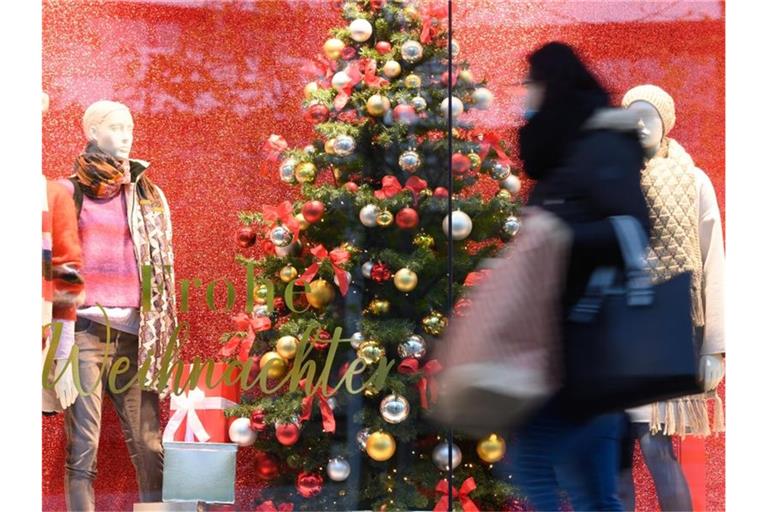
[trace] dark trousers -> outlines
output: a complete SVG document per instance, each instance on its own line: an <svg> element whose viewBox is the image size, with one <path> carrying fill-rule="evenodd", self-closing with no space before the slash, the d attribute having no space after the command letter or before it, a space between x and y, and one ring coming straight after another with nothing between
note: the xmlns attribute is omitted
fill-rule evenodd
<svg viewBox="0 0 768 512"><path fill-rule="evenodd" d="M623 417L621 413L606 414L579 421L571 419L563 414L556 400L551 402L518 431L514 447L513 463L514 478L537 511L560 511L560 490L564 491L570 501L574 511L622 511L623 507L618 495L618 476L620 453L620 443L623 432Z"/></svg>

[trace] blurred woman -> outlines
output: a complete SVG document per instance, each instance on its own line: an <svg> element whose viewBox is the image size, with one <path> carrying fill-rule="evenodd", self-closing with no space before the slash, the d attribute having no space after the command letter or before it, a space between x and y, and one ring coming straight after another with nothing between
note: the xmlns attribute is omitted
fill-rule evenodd
<svg viewBox="0 0 768 512"><path fill-rule="evenodd" d="M563 299L565 315L583 294L592 272L599 266L623 266L620 250L609 216L634 215L647 231L649 225L648 210L640 185L640 172L643 166L643 151L638 138L638 118L633 114L609 107L609 95L569 46L555 42L544 45L528 57L529 73L526 82L526 123L519 132L519 152L525 171L536 183L529 199L529 205L541 207L555 214L569 226L574 236ZM514 463L519 485L538 510L559 510L559 489L568 495L574 510L623 510L618 494L619 443L623 428L622 413L612 413L586 418L575 415L563 397L557 395L518 431ZM568 327L563 333L566 350L576 350L568 345Z"/></svg>

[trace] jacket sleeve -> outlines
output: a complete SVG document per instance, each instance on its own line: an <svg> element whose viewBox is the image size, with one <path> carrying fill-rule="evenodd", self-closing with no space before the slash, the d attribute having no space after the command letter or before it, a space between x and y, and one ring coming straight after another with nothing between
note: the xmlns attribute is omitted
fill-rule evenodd
<svg viewBox="0 0 768 512"><path fill-rule="evenodd" d="M78 222L74 202L69 194L61 185L49 182L48 187L49 209L51 216L53 292L53 320L62 323L62 334L56 354L56 358L67 358L74 342L74 324L76 317L76 308L83 303L85 294L81 272L82 262L82 254L78 231Z"/></svg>
<svg viewBox="0 0 768 512"><path fill-rule="evenodd" d="M579 167L583 172L585 179L591 178L590 182L584 184L593 207L597 209L601 219L593 222L569 223L573 233L573 253L583 253L597 265L620 265L623 261L619 244L609 217L623 215L635 217L641 224L647 236L651 235L648 206L640 185L640 174L644 164L641 152L636 151L635 143L624 137L620 140L613 138L596 137L579 151Z"/></svg>
<svg viewBox="0 0 768 512"><path fill-rule="evenodd" d="M707 355L725 353L724 318L724 293L725 255L720 213L715 192L710 179L703 171L696 169L699 186L699 234L703 271L703 292L705 321L702 354Z"/></svg>

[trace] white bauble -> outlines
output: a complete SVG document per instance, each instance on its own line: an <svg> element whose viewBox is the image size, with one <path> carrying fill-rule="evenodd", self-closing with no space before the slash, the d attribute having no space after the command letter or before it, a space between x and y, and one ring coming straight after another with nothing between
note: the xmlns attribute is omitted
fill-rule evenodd
<svg viewBox="0 0 768 512"><path fill-rule="evenodd" d="M451 219L451 223L449 226L449 217L447 214L443 220L442 227L445 234L447 237L450 231L452 231L453 240L462 240L468 237L472 230L472 220L467 214L459 210L457 210L452 213ZM450 229L452 225L452 230Z"/></svg>
<svg viewBox="0 0 768 512"><path fill-rule="evenodd" d="M351 473L351 468L349 463L345 458L338 456L340 457L335 457L329 460L327 464L327 473L330 479L338 482L346 480Z"/></svg>
<svg viewBox="0 0 768 512"><path fill-rule="evenodd" d="M488 89L484 87L480 87L475 90L472 95L472 98L474 106L479 109L485 109L489 108L492 102L494 97L492 92Z"/></svg>
<svg viewBox="0 0 768 512"><path fill-rule="evenodd" d="M350 37L354 40L358 42L362 42L366 41L372 36L373 28L370 22L364 19L355 19L349 24Z"/></svg>
<svg viewBox="0 0 768 512"><path fill-rule="evenodd" d="M375 227L378 225L376 220L381 210L378 206L372 204L368 204L361 209L359 216L360 221L364 226L369 227Z"/></svg>
<svg viewBox="0 0 768 512"><path fill-rule="evenodd" d="M515 174L511 174L499 183L505 189L509 191L510 193L515 194L519 192L521 188L521 182L518 176L514 175Z"/></svg>
<svg viewBox="0 0 768 512"><path fill-rule="evenodd" d="M333 75L332 80L332 86L338 91L342 90L350 83L352 79L345 71L339 71Z"/></svg>
<svg viewBox="0 0 768 512"><path fill-rule="evenodd" d="M451 451L451 458L449 459L448 452L449 445L445 440L435 447L432 455L433 461L438 468L443 471L448 471L449 467L449 460L450 460L450 465L454 470L461 463L462 457L461 451L456 444L452 444Z"/></svg>
<svg viewBox="0 0 768 512"><path fill-rule="evenodd" d="M449 102L453 117L456 117L460 115L464 112L464 106L462 101L458 98L452 96L452 99L446 98L441 102L441 111L446 118L448 116Z"/></svg>
<svg viewBox="0 0 768 512"><path fill-rule="evenodd" d="M239 446L245 447L254 444L257 438L257 433L251 429L251 423L250 418L241 417L234 420L229 427L229 437L231 441Z"/></svg>

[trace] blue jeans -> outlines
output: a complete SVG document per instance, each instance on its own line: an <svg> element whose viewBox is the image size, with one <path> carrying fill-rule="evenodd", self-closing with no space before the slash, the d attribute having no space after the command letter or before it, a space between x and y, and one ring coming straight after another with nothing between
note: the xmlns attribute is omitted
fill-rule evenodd
<svg viewBox="0 0 768 512"><path fill-rule="evenodd" d="M539 512L560 510L560 489L566 492L574 511L620 511L624 510L618 494L618 478L620 455L620 443L624 428L623 413L612 413L577 421L563 415L557 402L553 400L517 432L513 458L514 477L525 495Z"/></svg>

